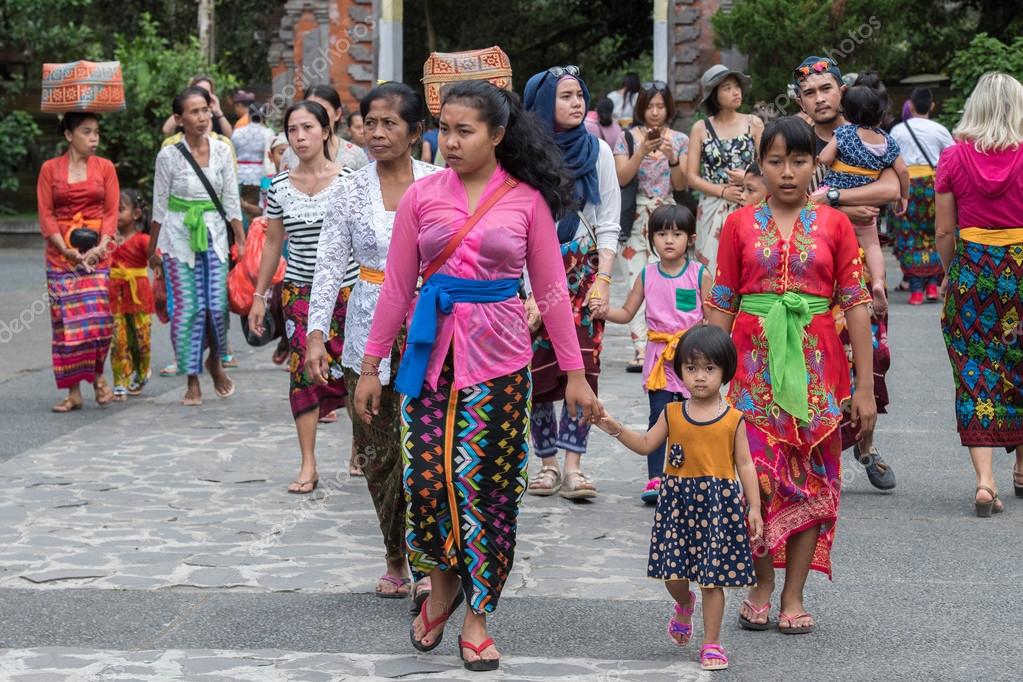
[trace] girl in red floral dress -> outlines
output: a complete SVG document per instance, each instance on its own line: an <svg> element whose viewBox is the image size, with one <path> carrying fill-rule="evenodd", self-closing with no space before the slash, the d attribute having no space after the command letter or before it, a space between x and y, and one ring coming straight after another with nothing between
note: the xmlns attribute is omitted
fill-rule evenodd
<svg viewBox="0 0 1023 682"><path fill-rule="evenodd" d="M845 311L858 377L872 378L868 302L856 237L849 219L839 211L807 201L806 193L814 168L814 140L810 129L795 116L772 121L763 134L758 155L769 198L732 213L725 222L720 242L717 276L705 308L707 321L731 332L738 351L738 369L729 389L729 401L744 414L751 452L759 480L764 532L753 545L757 583L741 606L740 626L756 630L768 629L775 568L786 569L778 626L786 634L812 632L816 623L803 607L803 589L810 568L831 576L830 555L838 513L841 484L841 405L850 398L850 380L845 354L830 313L832 302ZM877 414L871 387L861 384L852 400L852 417L866 433L871 431Z"/></svg>

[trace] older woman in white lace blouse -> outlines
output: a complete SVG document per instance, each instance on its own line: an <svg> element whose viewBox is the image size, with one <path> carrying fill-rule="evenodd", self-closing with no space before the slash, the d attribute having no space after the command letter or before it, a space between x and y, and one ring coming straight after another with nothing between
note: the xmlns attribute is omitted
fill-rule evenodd
<svg viewBox="0 0 1023 682"><path fill-rule="evenodd" d="M389 598L407 597L411 592L418 606L429 594L429 578L411 586L405 552L405 510L398 414L401 399L393 387L398 347L376 367L362 367L362 360L382 284L395 213L402 196L414 181L441 169L411 158L411 149L423 132L423 103L420 95L404 84L390 82L377 86L360 102L368 148L376 161L343 179L335 192L320 236L310 302L306 362L307 373L318 381L327 381L330 363L323 340L329 333L330 316L351 256L360 266L360 276L349 297L341 362L351 396L362 371L377 373L384 388L379 408L369 425L353 418L356 451L362 454L362 465L384 537L387 567L376 588L378 596Z"/></svg>

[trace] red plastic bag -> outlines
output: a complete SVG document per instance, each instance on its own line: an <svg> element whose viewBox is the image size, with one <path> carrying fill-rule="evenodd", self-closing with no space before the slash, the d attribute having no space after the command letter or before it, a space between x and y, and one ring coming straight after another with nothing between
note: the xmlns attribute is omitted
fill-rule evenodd
<svg viewBox="0 0 1023 682"><path fill-rule="evenodd" d="M154 311L161 323L165 324L169 322L167 288L166 282L161 268L160 276L154 278L153 285Z"/></svg>
<svg viewBox="0 0 1023 682"><path fill-rule="evenodd" d="M248 315L253 301L267 228L267 221L265 217L257 217L251 222L245 242L245 251L242 258L230 271L227 278L229 305L232 312L243 316ZM282 257L272 280L272 285L276 285L283 280L286 268L286 260Z"/></svg>

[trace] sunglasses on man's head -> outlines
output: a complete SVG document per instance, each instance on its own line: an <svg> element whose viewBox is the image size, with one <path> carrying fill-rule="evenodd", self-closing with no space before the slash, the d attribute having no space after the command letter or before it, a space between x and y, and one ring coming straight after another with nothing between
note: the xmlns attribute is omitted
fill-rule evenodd
<svg viewBox="0 0 1023 682"><path fill-rule="evenodd" d="M550 67L547 72L556 78L560 78L563 76L567 75L575 77L579 76L580 70L578 66L574 65L567 65L565 66L558 66Z"/></svg>
<svg viewBox="0 0 1023 682"><path fill-rule="evenodd" d="M649 81L642 84L642 88L645 90L667 90L667 85L664 81L658 80Z"/></svg>
<svg viewBox="0 0 1023 682"><path fill-rule="evenodd" d="M795 71L796 75L808 76L812 73L823 73L829 71L833 66L837 66L831 59L824 59L809 65L805 65L798 67Z"/></svg>

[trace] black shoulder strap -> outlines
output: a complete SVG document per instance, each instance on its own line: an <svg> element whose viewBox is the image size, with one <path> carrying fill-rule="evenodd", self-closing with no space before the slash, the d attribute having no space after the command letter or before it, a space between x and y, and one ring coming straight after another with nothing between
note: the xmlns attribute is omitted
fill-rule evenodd
<svg viewBox="0 0 1023 682"><path fill-rule="evenodd" d="M198 165L193 156L188 149L183 139L174 145L184 157L200 180L209 196L216 209L228 227L230 223L222 204L219 198L210 183L208 178Z"/></svg>
<svg viewBox="0 0 1023 682"><path fill-rule="evenodd" d="M924 157L931 169L935 169L935 165L931 161L929 156L919 141L915 133L909 123L910 118L902 123L906 127L918 149Z"/></svg>
<svg viewBox="0 0 1023 682"><path fill-rule="evenodd" d="M724 151L719 137L709 117L705 120L705 124L714 144L715 144L718 149L719 153L724 157Z"/></svg>

